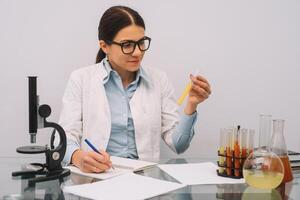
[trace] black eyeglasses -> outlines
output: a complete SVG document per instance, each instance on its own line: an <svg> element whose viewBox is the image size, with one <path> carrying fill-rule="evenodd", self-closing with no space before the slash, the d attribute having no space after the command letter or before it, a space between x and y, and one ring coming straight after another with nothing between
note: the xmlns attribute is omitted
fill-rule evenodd
<svg viewBox="0 0 300 200"><path fill-rule="evenodd" d="M146 36L141 39L137 41L129 40L120 43L113 41L106 41L107 44L115 44L120 46L123 53L126 54L132 54L135 50L135 49L137 45L140 50L140 51L144 51L148 50L150 46L151 38L150 38Z"/></svg>

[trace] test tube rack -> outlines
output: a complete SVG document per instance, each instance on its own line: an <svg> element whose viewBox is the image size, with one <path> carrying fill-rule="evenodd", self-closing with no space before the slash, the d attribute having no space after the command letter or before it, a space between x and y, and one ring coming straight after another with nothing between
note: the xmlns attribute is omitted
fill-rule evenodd
<svg viewBox="0 0 300 200"><path fill-rule="evenodd" d="M231 152L230 155L225 154L221 154L218 150L218 156L220 157L224 157L224 163L222 164L218 161L217 163L219 167L225 169L221 173L219 169L216 170L218 175L224 177L228 177L232 178L237 179L243 178L243 166L244 162L247 157L248 156L242 157L240 157L234 156L234 152ZM239 163L239 167L235 167L235 163L237 162Z"/></svg>

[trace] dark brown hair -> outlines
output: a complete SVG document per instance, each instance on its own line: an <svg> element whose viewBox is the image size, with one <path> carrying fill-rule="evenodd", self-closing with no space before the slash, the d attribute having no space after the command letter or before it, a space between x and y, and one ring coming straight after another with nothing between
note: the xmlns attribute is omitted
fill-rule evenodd
<svg viewBox="0 0 300 200"><path fill-rule="evenodd" d="M124 28L130 25L134 24L138 26L143 27L145 30L145 25L143 20L142 18L137 11L125 6L113 6L106 10L102 16L98 27L98 39L100 40L109 41L113 41L114 38L119 31ZM103 57L104 59L106 55L100 47L96 59L96 63L102 62Z"/></svg>

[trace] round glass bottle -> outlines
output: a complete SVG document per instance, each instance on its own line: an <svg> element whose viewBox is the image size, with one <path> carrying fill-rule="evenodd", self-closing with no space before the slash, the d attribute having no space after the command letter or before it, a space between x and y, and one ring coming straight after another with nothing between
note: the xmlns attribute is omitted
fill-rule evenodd
<svg viewBox="0 0 300 200"><path fill-rule="evenodd" d="M262 189L271 189L275 188L280 185L283 179L284 173L284 168L281 160L276 154L271 151L269 144L270 144L271 126L272 118L271 120L271 115L260 115L259 144L259 148L253 151L244 162L243 171L243 175L247 183L251 186Z"/></svg>

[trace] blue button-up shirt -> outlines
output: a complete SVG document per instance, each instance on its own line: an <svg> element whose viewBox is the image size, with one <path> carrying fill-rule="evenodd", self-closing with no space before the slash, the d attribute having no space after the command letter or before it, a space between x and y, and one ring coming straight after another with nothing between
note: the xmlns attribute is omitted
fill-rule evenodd
<svg viewBox="0 0 300 200"><path fill-rule="evenodd" d="M123 86L121 78L117 72L112 69L107 61L106 61L104 66L107 71L108 76L104 78L104 85L111 112L111 132L110 137L106 151L111 155L123 157L134 158L138 158L138 156L135 141L135 137L134 126L129 103L132 97L138 86L138 84L141 78L146 78L143 74L141 70L137 71L136 79L125 88Z"/></svg>

